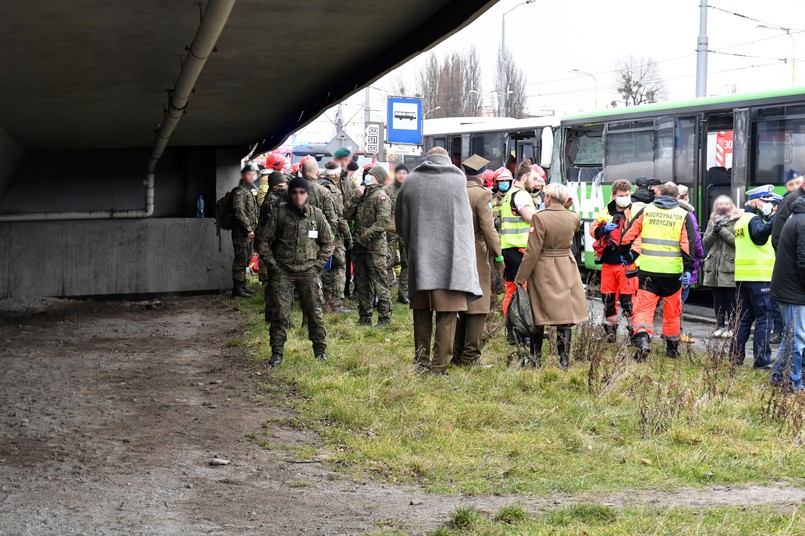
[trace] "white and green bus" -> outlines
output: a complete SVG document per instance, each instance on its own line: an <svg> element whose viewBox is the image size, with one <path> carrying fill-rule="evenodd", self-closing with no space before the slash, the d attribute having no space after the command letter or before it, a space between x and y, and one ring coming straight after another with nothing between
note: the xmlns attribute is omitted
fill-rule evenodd
<svg viewBox="0 0 805 536"><path fill-rule="evenodd" d="M567 184L585 224L583 236L578 237L578 261L589 269L598 269L593 260L592 240L588 234L589 224L610 199L609 185L616 179L627 179L633 182L640 177L652 177L689 186L690 201L702 226L706 225L714 199L721 194L729 195L739 207L744 205L746 189L765 184L774 184L778 193L784 193L783 177L787 168L805 168L805 87L785 90L705 98L675 103L662 103L567 116L555 135L550 180Z"/></svg>
<svg viewBox="0 0 805 536"><path fill-rule="evenodd" d="M423 126L423 154L417 157L407 156L403 160L405 164L412 168L423 161L427 152L434 147L442 147L447 150L454 164L460 167L460 163L473 154L478 154L491 161L489 167L493 169L506 166L514 173L517 164L527 158L549 170L553 150L553 135L559 124L559 119L554 117L538 117L522 119L487 117L459 117L450 118L426 119Z"/></svg>

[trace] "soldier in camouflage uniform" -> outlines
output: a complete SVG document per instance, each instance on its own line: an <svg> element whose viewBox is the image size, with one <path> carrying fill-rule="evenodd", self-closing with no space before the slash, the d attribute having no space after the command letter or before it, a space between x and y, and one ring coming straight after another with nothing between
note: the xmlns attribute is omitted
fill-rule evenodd
<svg viewBox="0 0 805 536"><path fill-rule="evenodd" d="M324 177L318 182L331 193L338 217L338 231L330 269L325 271L322 275L322 280L325 308L330 311L342 313L347 312L343 305L343 295L346 277L346 251L352 248L352 239L348 223L345 217L345 203L352 203L352 198L345 198L340 178L342 171L337 162L331 161L326 164Z"/></svg>
<svg viewBox="0 0 805 536"><path fill-rule="evenodd" d="M395 276L394 269L395 259L399 253L400 265L400 273L397 279L397 286L398 294L397 301L404 304L409 304L410 302L408 295L408 267L407 250L405 244L396 232L394 220L392 216L387 236L389 251L389 285L393 283ZM391 202L391 214L394 214L396 198L400 188L408 174L408 168L404 165L400 164L395 167L393 180L383 187Z"/></svg>
<svg viewBox="0 0 805 536"><path fill-rule="evenodd" d="M309 338L313 346L314 356L320 360L326 360L326 333L322 308L320 285L320 274L333 252L334 242L332 231L321 210L310 205L308 201L310 184L306 179L296 178L288 186L289 203L281 203L269 219L268 223L260 229L260 235L257 241L260 254L265 258L269 271L269 287L274 305L270 329L270 344L273 353L268 365L276 366L282 363L294 292L298 292L302 310L309 320Z"/></svg>
<svg viewBox="0 0 805 536"><path fill-rule="evenodd" d="M250 260L253 241L258 222L258 209L255 197L252 193L252 188L258 173L258 167L248 163L241 171L241 178L239 184L232 190L231 194L234 224L231 232L234 254L234 258L232 266L233 288L232 297L251 297L252 293L245 286L246 269Z"/></svg>
<svg viewBox="0 0 805 536"><path fill-rule="evenodd" d="M358 189L356 194L360 199L356 208L353 255L359 298L359 325L371 325L375 293L378 300L378 328L390 325L391 315L391 294L388 276L388 268L389 260L386 233L391 221L391 201L381 186L388 176L387 172L382 166L374 165L365 177L364 186Z"/></svg>
<svg viewBox="0 0 805 536"><path fill-rule="evenodd" d="M285 176L281 171L273 171L268 177L267 183L268 189L266 193L260 209L259 223L255 235L255 249L260 256L259 269L261 281L265 282L265 321L270 323L273 309L273 305L271 293L267 283L269 278L267 260L261 252L261 250L268 246L259 244L261 237L265 232L265 228L274 212L277 210L280 204L287 201L287 184Z"/></svg>

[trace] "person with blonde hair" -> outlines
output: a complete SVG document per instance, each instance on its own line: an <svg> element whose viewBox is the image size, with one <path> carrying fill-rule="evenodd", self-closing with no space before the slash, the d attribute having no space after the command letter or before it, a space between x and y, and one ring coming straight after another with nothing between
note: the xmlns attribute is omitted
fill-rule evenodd
<svg viewBox="0 0 805 536"><path fill-rule="evenodd" d="M712 212L703 239L703 246L708 249L708 253L703 263L703 285L711 288L717 327L713 334L714 337L732 338L734 332L729 323L735 312L736 300L734 272L735 272L735 224L740 217L740 212L729 196L723 195L715 199Z"/></svg>
<svg viewBox="0 0 805 536"><path fill-rule="evenodd" d="M580 226L580 218L577 213L567 210L572 204L567 188L563 184L551 183L545 189L545 209L537 212L532 216L524 256L515 277L516 285L526 284L531 305L535 329L530 341L531 351L530 361L522 365L541 366L544 326L557 326L557 347L561 368L568 368L571 343L571 326L588 320L588 310L583 286L576 261L571 250L574 236Z"/></svg>

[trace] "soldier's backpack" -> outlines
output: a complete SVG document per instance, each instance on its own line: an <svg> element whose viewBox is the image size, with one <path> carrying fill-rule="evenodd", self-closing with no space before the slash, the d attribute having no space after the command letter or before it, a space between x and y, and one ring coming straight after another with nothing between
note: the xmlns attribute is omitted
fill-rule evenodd
<svg viewBox="0 0 805 536"><path fill-rule="evenodd" d="M229 191L222 197L216 201L215 210L216 225L218 230L232 230L234 223L234 215L232 195L232 191Z"/></svg>

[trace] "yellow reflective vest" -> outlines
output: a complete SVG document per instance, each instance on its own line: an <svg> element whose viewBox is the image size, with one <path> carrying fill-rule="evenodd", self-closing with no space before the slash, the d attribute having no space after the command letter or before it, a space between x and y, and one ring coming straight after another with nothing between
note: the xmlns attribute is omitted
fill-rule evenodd
<svg viewBox="0 0 805 536"><path fill-rule="evenodd" d="M500 230L501 246L502 249L513 248L526 248L531 222L526 221L518 214L514 214L512 210L512 200L514 195L523 189L513 186L503 199L500 210L501 220ZM534 208L533 200L529 194L529 198L532 208Z"/></svg>
<svg viewBox="0 0 805 536"><path fill-rule="evenodd" d="M749 233L749 222L760 215L750 212L745 212L737 221L735 225L735 281L758 282L771 282L775 260L775 253L770 239L762 246L756 245L752 240Z"/></svg>
<svg viewBox="0 0 805 536"><path fill-rule="evenodd" d="M653 202L644 207L641 236L640 270L658 274L683 274L683 258L680 242L687 214L686 210L680 207L668 209L659 208Z"/></svg>

